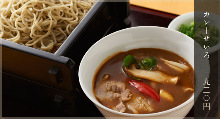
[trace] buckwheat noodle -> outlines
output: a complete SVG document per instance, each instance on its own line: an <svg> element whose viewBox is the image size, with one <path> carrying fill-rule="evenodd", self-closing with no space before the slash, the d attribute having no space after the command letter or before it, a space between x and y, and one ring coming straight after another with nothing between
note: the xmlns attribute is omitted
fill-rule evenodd
<svg viewBox="0 0 220 119"><path fill-rule="evenodd" d="M95 0L0 0L0 38L1 38L21 44L39 49L50 52L55 52L68 36L74 29L89 10L95 2Z"/></svg>

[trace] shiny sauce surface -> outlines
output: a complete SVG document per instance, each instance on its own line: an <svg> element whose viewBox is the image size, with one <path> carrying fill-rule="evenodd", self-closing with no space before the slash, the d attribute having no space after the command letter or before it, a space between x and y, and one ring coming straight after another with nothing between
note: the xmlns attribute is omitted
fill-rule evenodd
<svg viewBox="0 0 220 119"><path fill-rule="evenodd" d="M166 50L150 48L142 48L140 49L135 49L125 52L121 52L113 56L104 62L97 71L94 77L93 82L93 91L95 96L96 96L99 86L107 81L117 81L122 82L126 84L126 88L130 89L132 96L131 100L135 100L135 97L140 97L145 98L150 102L150 106L153 108L153 112L143 111L145 110L139 111L140 114L151 113L159 112L170 109L179 105L183 103L187 100L193 95L194 91L186 91L183 89L190 88L194 89L194 71L191 65L183 58L176 54ZM177 84L163 83L159 83L144 79L140 80L155 89L159 95L160 88L168 92L173 96L174 100L175 101L168 101L164 98L160 98L160 102L159 102L152 98L146 95L141 93L127 82L126 79L129 78L124 72L122 68L124 59L127 55L132 55L138 60L143 59L147 57L151 57L155 58L157 62L157 66L155 66L154 70L159 71L165 74L172 76L178 76L179 78ZM163 62L160 58L163 58L171 61L180 62L184 64L189 67L189 70L182 73L176 71L172 69ZM100 100L96 97L99 102L105 106L112 109L115 106L119 103L119 100L108 101L104 101ZM110 76L107 80L102 80L103 76L107 74ZM128 109L126 109L125 113L132 113L132 111ZM158 66L160 66L160 70L159 70Z"/></svg>

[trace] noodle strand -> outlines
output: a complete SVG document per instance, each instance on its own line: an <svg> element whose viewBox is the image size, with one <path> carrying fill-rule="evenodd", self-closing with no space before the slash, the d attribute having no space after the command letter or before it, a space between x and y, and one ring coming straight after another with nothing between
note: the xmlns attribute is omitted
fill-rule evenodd
<svg viewBox="0 0 220 119"><path fill-rule="evenodd" d="M50 52L55 52L60 46L67 38L72 31L79 23L97 0L0 0L0 38L21 44L39 49Z"/></svg>

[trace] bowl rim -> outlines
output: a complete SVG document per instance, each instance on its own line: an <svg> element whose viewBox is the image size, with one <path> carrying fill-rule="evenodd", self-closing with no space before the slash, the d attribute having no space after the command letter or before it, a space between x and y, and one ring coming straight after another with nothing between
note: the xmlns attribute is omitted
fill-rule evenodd
<svg viewBox="0 0 220 119"><path fill-rule="evenodd" d="M194 12L188 12L190 13L186 13L178 16L171 21L167 28L175 30L176 30L178 29L174 29L174 26L178 25L181 23L178 21L184 21L192 18L192 16L194 20Z"/></svg>
<svg viewBox="0 0 220 119"><path fill-rule="evenodd" d="M94 47L105 39L111 37L116 34L121 33L119 32L124 32L135 29L148 28L153 28L166 30L178 33L178 34L182 34L186 36L186 35L175 30L163 27L155 26L135 26L137 27L124 28L126 29L119 30L108 35L102 38L90 47L83 57L81 61L79 66L79 70L78 74L80 85L82 89L85 94L91 101L93 103L97 106L109 112L117 114L123 116L128 116L132 117L133 116L137 117L150 116L156 116L169 113L170 112L177 110L188 104L193 101L194 104L194 92L192 95L189 99L173 108L159 112L152 113L146 114L138 114L124 113L113 110L109 108L108 108L100 103L95 97L95 99L91 99L93 98L89 96L90 94L85 90L85 86L81 80L81 75L83 75L82 70L82 66L84 59L84 58L89 52ZM190 39L194 41L194 40L189 37ZM193 68L194 70L194 67Z"/></svg>

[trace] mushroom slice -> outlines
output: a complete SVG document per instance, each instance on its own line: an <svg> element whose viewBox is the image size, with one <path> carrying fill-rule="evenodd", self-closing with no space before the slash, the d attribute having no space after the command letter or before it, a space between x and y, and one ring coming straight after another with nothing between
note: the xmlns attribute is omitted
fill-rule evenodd
<svg viewBox="0 0 220 119"><path fill-rule="evenodd" d="M185 71L189 69L189 67L184 64L172 61L170 61L162 58L160 59L166 63L164 64L166 64L173 69L180 72L183 72L183 69Z"/></svg>
<svg viewBox="0 0 220 119"><path fill-rule="evenodd" d="M173 102L174 99L172 95L169 93L163 90L160 90L160 96L165 99L171 102Z"/></svg>
<svg viewBox="0 0 220 119"><path fill-rule="evenodd" d="M105 74L102 78L102 80L106 80L109 79L110 75L109 74Z"/></svg>
<svg viewBox="0 0 220 119"><path fill-rule="evenodd" d="M194 89L192 88L185 88L184 91L184 93L188 91L190 91L194 92Z"/></svg>
<svg viewBox="0 0 220 119"><path fill-rule="evenodd" d="M126 74L131 77L142 78L140 79L145 79L161 83L166 83L166 82L174 84L176 84L178 80L178 77L175 77L167 75L159 71L149 71L145 70L137 69L133 63L129 69L125 67L124 69Z"/></svg>
<svg viewBox="0 0 220 119"><path fill-rule="evenodd" d="M183 69L177 67L167 63L166 61L165 64L169 66L171 68L181 73L185 72L184 71Z"/></svg>

